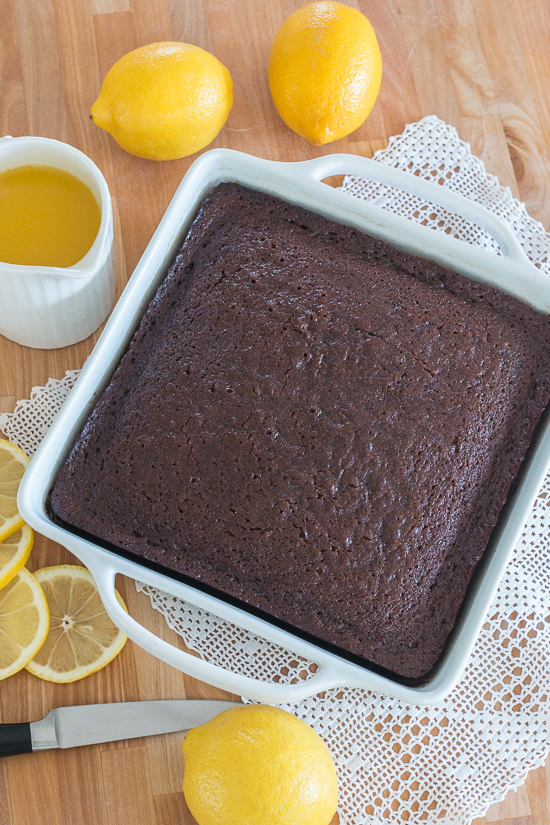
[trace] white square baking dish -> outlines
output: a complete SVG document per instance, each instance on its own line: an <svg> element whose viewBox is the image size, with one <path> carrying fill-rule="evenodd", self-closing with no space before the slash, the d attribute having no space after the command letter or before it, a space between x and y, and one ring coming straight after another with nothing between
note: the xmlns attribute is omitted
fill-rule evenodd
<svg viewBox="0 0 550 825"><path fill-rule="evenodd" d="M260 701L278 703L294 701L333 687L355 686L380 691L415 705L439 703L459 680L511 554L550 465L550 429L544 418L487 550L477 570L443 656L428 681L414 685L367 668L327 650L242 609L162 573L125 558L56 524L48 514L47 497L60 467L123 354L150 301L164 277L206 194L220 182L231 181L272 195L358 229L403 250L435 261L473 279L504 290L540 311L550 315L550 283L526 257L510 227L482 207L439 186L375 162L352 155L332 155L300 163L278 163L227 150L215 150L200 156L184 177L72 391L29 466L19 490L18 503L22 516L34 529L67 547L92 571L109 616L131 639L159 658L190 675L224 689ZM316 663L318 668L310 679L291 685L259 681L208 663L161 640L126 614L115 598L114 583L117 572L170 593ZM401 189L454 212L488 232L499 244L501 256L409 221L322 183L323 179L336 174L355 174Z"/></svg>

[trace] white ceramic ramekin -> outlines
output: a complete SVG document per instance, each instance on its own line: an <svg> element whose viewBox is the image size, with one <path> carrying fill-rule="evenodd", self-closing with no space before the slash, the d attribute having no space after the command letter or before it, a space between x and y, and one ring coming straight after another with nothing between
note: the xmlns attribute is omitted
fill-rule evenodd
<svg viewBox="0 0 550 825"><path fill-rule="evenodd" d="M320 647L228 603L111 552L56 525L48 515L47 498L57 472L120 359L149 302L166 273L206 193L222 181L233 181L274 195L389 242L395 246L446 265L472 278L502 289L550 315L550 283L526 257L510 228L482 207L435 184L357 156L332 155L301 163L278 163L227 150L215 150L202 155L186 174L70 395L32 461L20 487L18 502L23 517L33 528L69 548L92 572L110 617L131 639L164 661L197 678L234 693L267 702L290 702L333 687L356 686L384 692L412 704L423 705L441 701L459 680L511 554L550 465L550 427L542 426L522 471L521 480L508 501L494 537L482 561L439 666L428 682L414 687L372 671ZM114 585L117 572L155 586L317 663L317 672L308 680L292 685L265 682L231 672L174 647L141 626L118 605ZM471 246L445 234L438 233L321 183L324 178L343 173L355 174L397 187L444 207L485 228L498 242L502 255Z"/></svg>
<svg viewBox="0 0 550 825"><path fill-rule="evenodd" d="M0 334L25 346L46 349L64 347L85 339L95 331L105 319L113 304L115 293L115 267L113 245L113 226L112 205L107 183L97 166L83 153L71 146L56 140L40 137L5 137L0 140L0 172L16 167L37 164L59 168L77 177L90 188L99 203L101 211L101 223L96 239L83 259L70 267L23 266L0 262Z"/></svg>

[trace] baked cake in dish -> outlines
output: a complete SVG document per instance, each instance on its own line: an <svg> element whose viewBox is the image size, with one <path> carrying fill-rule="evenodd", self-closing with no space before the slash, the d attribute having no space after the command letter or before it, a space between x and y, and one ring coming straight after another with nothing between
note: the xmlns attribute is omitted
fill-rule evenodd
<svg viewBox="0 0 550 825"><path fill-rule="evenodd" d="M473 572L485 548L550 394L550 319L509 296L274 197L227 182L213 190L203 204L182 247L111 380L82 431L51 492L51 510L63 522L141 558L205 584L328 644L408 679L423 678L439 660Z"/></svg>

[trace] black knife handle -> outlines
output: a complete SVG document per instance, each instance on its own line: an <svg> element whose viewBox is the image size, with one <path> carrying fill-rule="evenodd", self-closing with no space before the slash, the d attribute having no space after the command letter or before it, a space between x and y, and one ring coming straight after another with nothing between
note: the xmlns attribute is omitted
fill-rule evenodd
<svg viewBox="0 0 550 825"><path fill-rule="evenodd" d="M33 752L30 723L26 723L8 724L0 724L0 757Z"/></svg>

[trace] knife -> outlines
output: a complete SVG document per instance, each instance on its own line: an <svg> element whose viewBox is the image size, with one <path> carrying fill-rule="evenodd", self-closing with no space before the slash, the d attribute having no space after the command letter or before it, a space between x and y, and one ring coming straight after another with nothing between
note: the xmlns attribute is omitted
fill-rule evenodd
<svg viewBox="0 0 550 825"><path fill-rule="evenodd" d="M225 710L240 706L239 703L211 700L157 700L62 707L51 710L41 721L0 725L0 757L57 748L67 748L187 730L206 723Z"/></svg>

